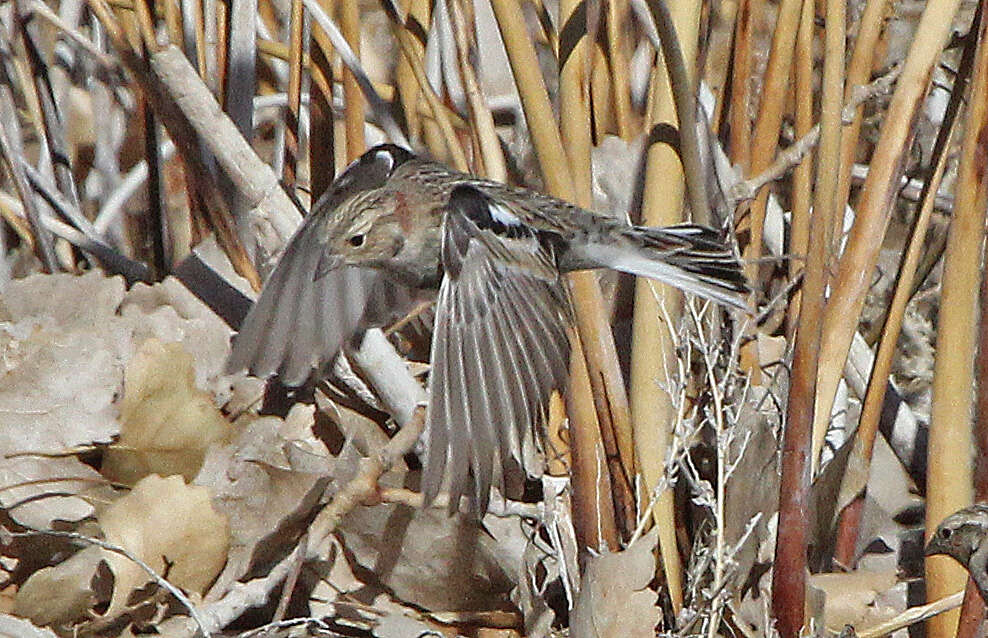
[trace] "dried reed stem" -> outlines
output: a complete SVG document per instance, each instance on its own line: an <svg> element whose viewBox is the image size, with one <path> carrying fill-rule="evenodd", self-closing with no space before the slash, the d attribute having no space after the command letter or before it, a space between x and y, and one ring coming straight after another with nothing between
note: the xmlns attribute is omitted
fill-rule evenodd
<svg viewBox="0 0 988 638"><path fill-rule="evenodd" d="M949 34L951 21L959 5L959 0L931 0L926 5L883 122L880 137L871 159L869 173L859 197L856 220L851 230L831 288L833 292L826 310L820 354L815 419L825 422L829 419L837 387L872 277L890 216L907 154L908 145L916 131L915 125L930 83L931 74Z"/></svg>
<svg viewBox="0 0 988 638"><path fill-rule="evenodd" d="M962 142L954 211L945 252L932 396L927 472L926 535L928 540L939 522L952 512L973 502L972 423L974 368L978 314L977 298L970 291L979 289L982 276L981 261L988 207L988 173L985 169L985 141L988 137L988 20L982 20L978 34L978 44ZM965 585L968 576L961 566L943 555L926 558L927 600L934 600ZM955 634L959 613L948 613L927 623L929 638L945 638Z"/></svg>
<svg viewBox="0 0 988 638"><path fill-rule="evenodd" d="M781 638L797 638L802 627L806 601L807 547L809 540L809 490L815 456L812 446L817 369L833 223L840 147L845 37L845 0L826 0L826 32L821 113L821 134L814 191L813 221L809 231L809 247L803 283L803 294L794 346L792 378L786 411L786 427L782 450L778 530L773 573L773 609Z"/></svg>
<svg viewBox="0 0 988 638"><path fill-rule="evenodd" d="M366 149L364 129L365 109L365 104L361 89L353 72L348 69L343 70L343 91L346 144L346 158L348 163L353 161L363 154ZM361 33L360 24L360 3L351 1L345 1L337 3L341 31L353 51L359 58Z"/></svg>
<svg viewBox="0 0 988 638"><path fill-rule="evenodd" d="M636 282L635 313L632 332L631 387L630 395L637 460L646 492L652 494L666 475L665 461L672 437L671 427L678 419L678 410L662 385L666 383L665 371L676 369L676 352L669 333L678 331L683 295L671 287L640 279ZM683 171L678 155L670 146L654 142L648 149L641 222L647 225L667 225L681 221L684 190ZM659 530L659 542L664 573L674 611L678 614L683 604L682 563L676 540L676 513L672 489L667 489L658 494L652 511L653 519ZM683 50L682 55L687 64L686 75L691 78L695 70L701 2L681 2L674 5L673 23ZM663 123L675 126L677 121L672 90L664 72L658 71L653 75L651 126ZM690 92L690 82L678 89Z"/></svg>

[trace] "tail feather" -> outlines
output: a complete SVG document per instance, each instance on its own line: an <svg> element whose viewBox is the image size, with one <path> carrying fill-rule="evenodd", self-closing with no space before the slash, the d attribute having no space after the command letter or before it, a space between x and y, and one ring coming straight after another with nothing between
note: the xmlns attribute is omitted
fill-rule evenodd
<svg viewBox="0 0 988 638"><path fill-rule="evenodd" d="M722 304L750 311L746 298L749 288L740 261L715 231L706 227L688 224L659 228L635 226L628 229L625 237L639 250L629 250L627 244L622 246L609 242L598 243L589 251L607 267L667 283L682 290Z"/></svg>

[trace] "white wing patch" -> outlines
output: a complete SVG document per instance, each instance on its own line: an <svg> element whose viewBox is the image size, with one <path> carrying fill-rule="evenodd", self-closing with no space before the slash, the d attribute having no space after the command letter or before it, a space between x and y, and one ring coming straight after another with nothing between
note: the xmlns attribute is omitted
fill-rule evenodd
<svg viewBox="0 0 988 638"><path fill-rule="evenodd" d="M387 162L386 174L390 174L394 167L395 159L393 154L388 148L379 148L374 153L375 162Z"/></svg>
<svg viewBox="0 0 988 638"><path fill-rule="evenodd" d="M503 225L517 227L523 225L521 220L505 206L498 202L491 201L489 204L489 209L491 217L494 221Z"/></svg>

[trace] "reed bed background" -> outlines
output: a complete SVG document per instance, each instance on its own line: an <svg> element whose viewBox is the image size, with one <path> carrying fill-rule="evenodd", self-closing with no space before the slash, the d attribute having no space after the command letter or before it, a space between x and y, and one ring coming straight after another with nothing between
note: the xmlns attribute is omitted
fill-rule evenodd
<svg viewBox="0 0 988 638"><path fill-rule="evenodd" d="M486 598L467 613L403 597L389 580L393 601L363 601L364 623L387 636L384 619L403 615L449 632L595 635L798 635L803 630L878 636L959 604L967 574L946 557L921 558L919 526L930 532L947 514L988 495L985 365L988 334L978 320L988 296L980 274L988 191L988 37L983 2L968 1L656 0L343 0L9 0L0 6L1 283L6 291L32 273L76 273L96 268L133 286L176 277L234 328L244 308L215 293L217 279L256 293L298 221L340 170L375 142L398 142L462 170L539 189L600 212L654 226L694 219L734 237L752 285L750 317L711 307L654 282L589 272L570 276L576 314L571 387L554 414L548 473L570 482L543 481L546 506L500 512L527 521L529 546L546 541L561 584L533 592L523 570L509 578L515 608L504 620ZM413 361L421 333L386 339L352 361L376 396L368 410L334 391L316 390L323 439L355 439L342 413L363 415L364 463L307 506L271 560L252 563L197 588L208 595L169 605L162 594L150 620L103 593L50 618L23 600L27 581L67 556L11 543L3 609L64 633L243 631L261 628L315 632L339 631L340 607L317 614L315 586L339 557L311 549L332 536L347 553L362 502L415 503L415 492L379 482L415 444L422 387L393 347ZM969 591L962 610L943 613L926 623L928 636L972 635L984 615L983 602ZM36 532L11 501L4 501L3 525L27 540ZM109 540L107 528L80 523L39 534L79 533ZM97 470L117 440L76 454ZM127 481L103 474L115 500L149 472ZM241 413L214 392L222 417L242 429ZM154 568L156 585L166 588L170 573ZM25 451L11 431L6 454ZM252 583L260 595L233 600ZM376 346L393 358L369 362ZM395 421L402 429L389 441L383 434ZM447 570L473 569L453 560Z"/></svg>

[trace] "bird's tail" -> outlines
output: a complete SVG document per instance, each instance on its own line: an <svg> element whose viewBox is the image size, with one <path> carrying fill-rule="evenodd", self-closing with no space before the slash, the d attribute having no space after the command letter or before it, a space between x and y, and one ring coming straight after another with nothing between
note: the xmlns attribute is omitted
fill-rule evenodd
<svg viewBox="0 0 988 638"><path fill-rule="evenodd" d="M625 272L654 279L719 303L751 312L746 299L749 289L740 261L716 230L690 223L660 228L639 226L628 227L623 233L627 241L623 246L610 242L602 242L592 247L591 253L605 266Z"/></svg>

